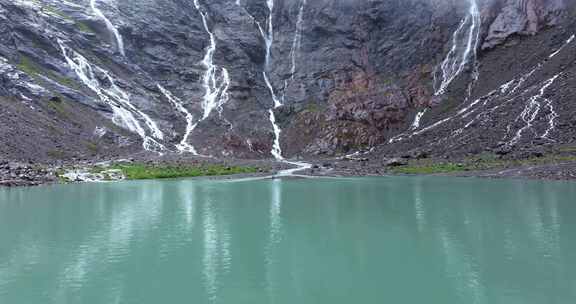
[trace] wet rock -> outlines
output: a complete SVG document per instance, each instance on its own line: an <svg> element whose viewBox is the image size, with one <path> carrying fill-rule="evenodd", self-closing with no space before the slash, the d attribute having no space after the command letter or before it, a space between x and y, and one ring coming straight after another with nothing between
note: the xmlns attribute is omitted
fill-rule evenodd
<svg viewBox="0 0 576 304"><path fill-rule="evenodd" d="M428 150L419 150L412 152L412 157L416 159L424 159L430 157L431 152Z"/></svg>
<svg viewBox="0 0 576 304"><path fill-rule="evenodd" d="M522 154L524 154L526 158L539 158L543 157L547 154L547 150L543 147L534 147L529 149Z"/></svg>
<svg viewBox="0 0 576 304"><path fill-rule="evenodd" d="M12 162L1 161L0 164L0 186L5 186L9 187L18 186L29 186L38 185L54 181L56 178L52 171L38 165L34 165Z"/></svg>
<svg viewBox="0 0 576 304"><path fill-rule="evenodd" d="M395 167L404 166L408 165L408 162L405 160L401 158L392 158L384 161L384 166L389 167Z"/></svg>
<svg viewBox="0 0 576 304"><path fill-rule="evenodd" d="M511 146L507 145L503 145L495 149L494 150L493 152L497 155L503 156L506 155L510 154L513 150L513 149Z"/></svg>

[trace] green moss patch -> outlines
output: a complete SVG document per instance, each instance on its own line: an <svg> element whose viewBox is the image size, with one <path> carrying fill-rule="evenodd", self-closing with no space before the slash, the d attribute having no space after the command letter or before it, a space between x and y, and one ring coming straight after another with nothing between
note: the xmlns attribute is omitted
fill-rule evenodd
<svg viewBox="0 0 576 304"><path fill-rule="evenodd" d="M76 27L81 31L87 33L95 33L95 32L90 26L83 22L76 22Z"/></svg>
<svg viewBox="0 0 576 304"><path fill-rule="evenodd" d="M120 164L109 167L113 169L120 169L128 180L134 180L157 179L208 176L217 176L254 173L258 172L258 168L250 167L215 165L200 165L194 166L188 165L184 166L164 165L127 164ZM93 172L98 172L98 170L103 170L103 168L93 168Z"/></svg>
<svg viewBox="0 0 576 304"><path fill-rule="evenodd" d="M63 19L70 21L72 20L72 18L64 13L60 11L56 8L49 5L47 5L42 8L42 9L50 14L58 16Z"/></svg>
<svg viewBox="0 0 576 304"><path fill-rule="evenodd" d="M20 59L17 68L30 76L38 80L40 77L37 76L44 76L64 86L75 89L78 87L74 80L59 75L54 72L44 68L37 63L29 57L21 54Z"/></svg>
<svg viewBox="0 0 576 304"><path fill-rule="evenodd" d="M63 118L68 118L69 114L69 112L66 108L66 105L61 101L51 100L47 102L47 104L48 108L55 112L55 113Z"/></svg>

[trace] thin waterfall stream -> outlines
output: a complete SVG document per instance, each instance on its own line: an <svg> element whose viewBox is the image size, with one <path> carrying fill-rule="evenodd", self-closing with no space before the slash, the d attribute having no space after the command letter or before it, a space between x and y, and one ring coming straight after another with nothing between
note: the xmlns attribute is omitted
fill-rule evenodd
<svg viewBox="0 0 576 304"><path fill-rule="evenodd" d="M130 95L119 87L109 72L97 66L93 66L84 56L65 45L63 41L59 39L57 41L61 49L62 54L70 69L74 72L81 82L98 96L101 102L110 106L113 112L112 121L119 126L124 128L137 134L142 138L144 150L159 152L165 151L166 147L156 140L164 140L164 135L156 123L146 114L134 106L131 102ZM96 72L104 76L106 84L102 83ZM143 120L148 130L148 133L141 124L139 120Z"/></svg>
<svg viewBox="0 0 576 304"><path fill-rule="evenodd" d="M269 15L267 19L267 29L266 33L258 21L257 24L261 34L265 42L266 48L265 66L263 74L263 77L272 97L274 106L272 109L269 109L269 118L274 130L274 140L271 152L274 158L285 163L296 166L296 168L284 170L280 171L276 176L290 176L297 172L311 168L313 165L302 162L287 161L282 155L282 151L280 141L281 129L277 123L276 117L274 109L281 107L283 104L281 100L277 95L268 75L268 72L270 65L272 49L274 38L273 16L274 10L274 0L267 0L267 6L269 11ZM301 39L301 31L303 15L303 10L307 0L302 0L299 11L296 34L294 39L293 48L291 53L292 65L291 69L293 75L296 69L295 62L295 57L296 47L299 47Z"/></svg>
<svg viewBox="0 0 576 304"><path fill-rule="evenodd" d="M126 56L125 52L124 43L121 35L118 30L112 23L99 8L97 8L96 4L96 0L90 0L90 5L91 9L96 15L97 16L104 21L106 25L108 30L112 33L115 39L118 50L122 56Z"/></svg>

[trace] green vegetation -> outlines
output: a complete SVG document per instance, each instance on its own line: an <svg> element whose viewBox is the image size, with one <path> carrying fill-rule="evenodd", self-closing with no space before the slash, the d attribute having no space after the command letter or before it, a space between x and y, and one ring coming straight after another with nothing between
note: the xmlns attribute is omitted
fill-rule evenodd
<svg viewBox="0 0 576 304"><path fill-rule="evenodd" d="M250 167L229 166L219 165L203 165L193 166L189 165L185 166L161 165L129 164L119 164L111 166L110 168L97 167L93 168L91 172L98 173L108 169L120 169L128 180L159 179L190 177L207 176L217 176L237 174L254 173L258 172L258 168Z"/></svg>
<svg viewBox="0 0 576 304"><path fill-rule="evenodd" d="M566 146L565 146L558 148L558 151L566 153L576 153L576 145L568 145Z"/></svg>
<svg viewBox="0 0 576 304"><path fill-rule="evenodd" d="M68 118L68 112L65 108L65 106L63 102L61 101L51 100L47 102L48 109L49 108L63 118Z"/></svg>
<svg viewBox="0 0 576 304"><path fill-rule="evenodd" d="M76 83L72 79L58 75L52 71L46 69L42 67L29 57L24 55L20 55L20 61L18 65L18 69L24 72L30 76L38 80L42 79L38 76L44 76L64 86L72 88L77 88Z"/></svg>
<svg viewBox="0 0 576 304"><path fill-rule="evenodd" d="M389 173L398 174L432 174L453 173L471 171L477 171L518 167L536 165L542 165L566 162L572 162L576 161L576 156L572 155L557 155L553 154L542 157L534 157L523 159L516 159L510 160L497 158L496 155L486 155L486 154L456 162L452 162L429 160L418 160L412 161L406 166L390 169Z"/></svg>
<svg viewBox="0 0 576 304"><path fill-rule="evenodd" d="M67 183L71 181L66 177L64 176L66 172L62 169L58 169L55 173L55 174L58 179L60 183Z"/></svg>
<svg viewBox="0 0 576 304"><path fill-rule="evenodd" d="M394 80L396 79L392 78L385 78L382 80L382 84L385 86L389 86L393 85L395 81Z"/></svg>
<svg viewBox="0 0 576 304"><path fill-rule="evenodd" d="M57 127L49 122L45 122L47 123L43 124L44 129L48 134L53 135L59 136L63 135L63 130Z"/></svg>
<svg viewBox="0 0 576 304"><path fill-rule="evenodd" d="M86 142L86 148L93 154L98 154L99 150L99 147L97 143L93 142Z"/></svg>
<svg viewBox="0 0 576 304"><path fill-rule="evenodd" d="M81 31L87 33L95 33L95 32L90 26L83 22L76 22L76 27Z"/></svg>
<svg viewBox="0 0 576 304"><path fill-rule="evenodd" d="M42 10L43 10L50 14L58 16L66 20L71 21L72 19L71 17L67 15L55 8L49 5L47 5L42 8Z"/></svg>
<svg viewBox="0 0 576 304"><path fill-rule="evenodd" d="M28 57L26 56L21 56L19 66L18 64L18 69L30 75L42 74L41 73L41 72L37 65Z"/></svg>
<svg viewBox="0 0 576 304"><path fill-rule="evenodd" d="M325 108L326 107L315 102L310 102L305 106L304 111L312 113L318 113L324 111Z"/></svg>

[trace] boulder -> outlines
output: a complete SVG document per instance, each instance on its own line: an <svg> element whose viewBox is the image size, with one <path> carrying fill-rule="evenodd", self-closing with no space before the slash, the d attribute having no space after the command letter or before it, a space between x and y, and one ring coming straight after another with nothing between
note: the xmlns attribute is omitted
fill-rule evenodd
<svg viewBox="0 0 576 304"><path fill-rule="evenodd" d="M406 159L398 158L392 158L384 161L384 166L389 167L395 167L404 166L408 165L408 161L404 160Z"/></svg>

